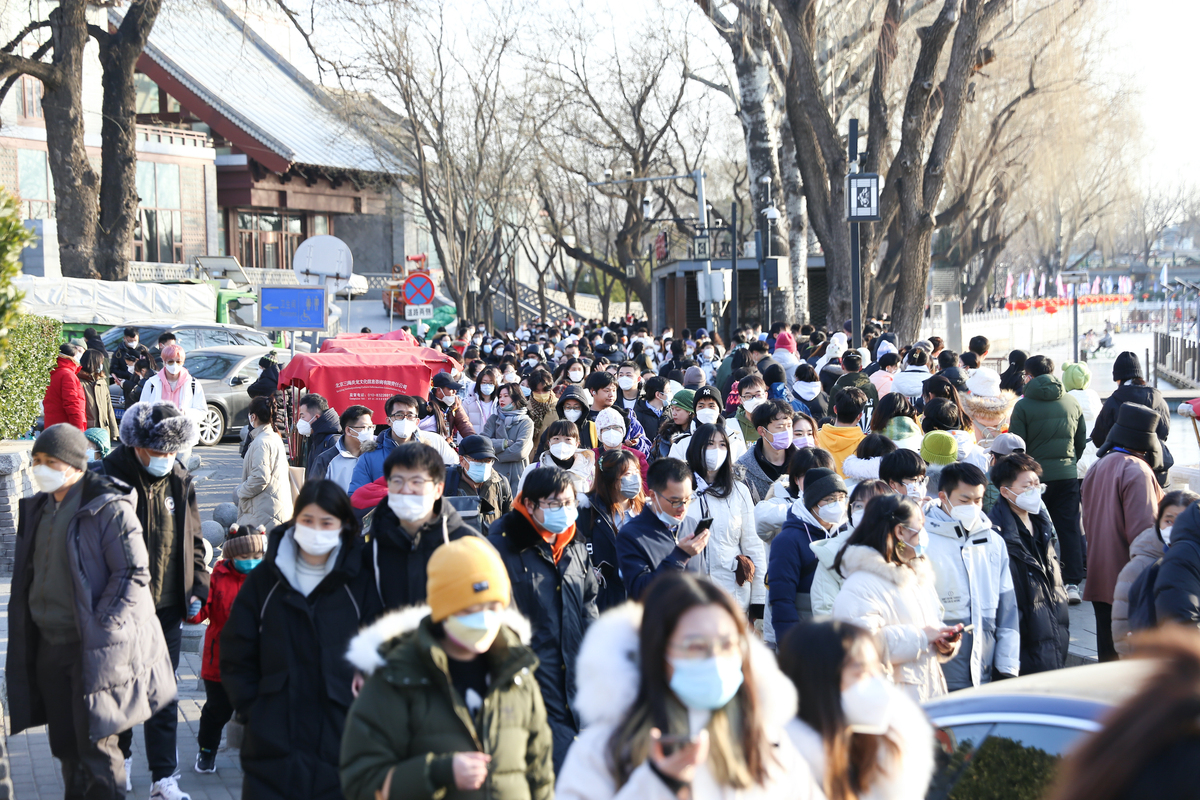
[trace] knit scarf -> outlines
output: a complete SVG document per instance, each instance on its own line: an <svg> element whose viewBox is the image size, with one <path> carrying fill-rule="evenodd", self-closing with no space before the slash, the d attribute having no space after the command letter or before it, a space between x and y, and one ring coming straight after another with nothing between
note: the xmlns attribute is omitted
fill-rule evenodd
<svg viewBox="0 0 1200 800"><path fill-rule="evenodd" d="M540 429L543 421L546 416L554 407L554 399L553 394L546 392L544 401L538 399L537 393L532 394L527 405L527 410L530 417L534 424L535 429Z"/></svg>
<svg viewBox="0 0 1200 800"><path fill-rule="evenodd" d="M181 400L183 387L190 379L190 375L186 368L181 368L180 372L173 385L165 369L160 373L162 390L162 400L173 404L178 407L182 408Z"/></svg>
<svg viewBox="0 0 1200 800"><path fill-rule="evenodd" d="M559 561L566 547L572 540L576 531L576 527L574 523L561 534L556 535L543 529L534 519L524 504L522 495L518 494L513 503L513 508L526 518L536 531L551 547L553 560L556 565Z"/></svg>

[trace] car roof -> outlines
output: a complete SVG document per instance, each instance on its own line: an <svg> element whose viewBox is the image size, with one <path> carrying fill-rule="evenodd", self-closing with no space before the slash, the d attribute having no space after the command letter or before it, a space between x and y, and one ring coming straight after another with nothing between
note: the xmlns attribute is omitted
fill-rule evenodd
<svg viewBox="0 0 1200 800"><path fill-rule="evenodd" d="M1161 665L1153 659L1137 659L1060 669L996 682L944 695L925 704L926 711L935 721L958 717L1004 712L1055 715L1096 720L1140 691Z"/></svg>
<svg viewBox="0 0 1200 800"><path fill-rule="evenodd" d="M230 329L259 332L257 328L230 323L204 322L183 322L172 320L152 319L130 321L112 327L121 329L128 327L160 327L166 329L195 328L218 329Z"/></svg>
<svg viewBox="0 0 1200 800"><path fill-rule="evenodd" d="M186 352L186 357L190 358L195 355L227 355L241 357L258 355L262 356L274 349L269 347L249 345L250 346L218 346L194 349ZM290 358L290 352L279 351L280 358Z"/></svg>

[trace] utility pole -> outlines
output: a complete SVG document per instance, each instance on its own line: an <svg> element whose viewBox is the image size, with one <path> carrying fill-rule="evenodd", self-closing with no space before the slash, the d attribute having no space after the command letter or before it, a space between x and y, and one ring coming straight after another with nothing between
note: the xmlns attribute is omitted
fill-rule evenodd
<svg viewBox="0 0 1200 800"><path fill-rule="evenodd" d="M727 330L726 342L731 343L738 324L739 281L738 274L738 250L739 242L738 231L739 223L737 202L733 201L731 205L731 216L730 221L732 241L731 256L732 277L731 298L732 305L729 328Z"/></svg>
<svg viewBox="0 0 1200 800"><path fill-rule="evenodd" d="M714 325L713 302L711 296L711 244L702 265L702 273L708 301L701 304L701 314L706 318L706 329L711 332L715 329ZM706 230L708 226L704 182L704 173L702 168L698 167L692 174L696 187L697 192L699 229Z"/></svg>
<svg viewBox="0 0 1200 800"><path fill-rule="evenodd" d="M845 192L845 218L850 224L852 327L852 347L856 349L862 347L861 270L861 258L859 238L859 223L879 220L879 197L883 181L878 174L858 173L858 119L851 119L849 123L848 150L849 172L846 177Z"/></svg>

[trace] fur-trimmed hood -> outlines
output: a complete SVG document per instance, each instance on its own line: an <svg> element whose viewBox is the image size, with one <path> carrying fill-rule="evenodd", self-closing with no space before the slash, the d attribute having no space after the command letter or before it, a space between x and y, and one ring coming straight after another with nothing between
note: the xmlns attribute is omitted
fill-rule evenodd
<svg viewBox="0 0 1200 800"><path fill-rule="evenodd" d="M121 441L129 447L143 448L168 453L176 453L194 447L199 440L199 426L170 402L152 403L139 402L126 409L121 421L119 431Z"/></svg>
<svg viewBox="0 0 1200 800"><path fill-rule="evenodd" d="M1008 418L1018 398L1012 391L1002 390L999 396L994 396L967 394L961 396L962 403L970 418L988 427L994 427Z"/></svg>
<svg viewBox="0 0 1200 800"><path fill-rule="evenodd" d="M604 613L588 630L583 640L577 662L577 690L574 705L585 725L619 723L636 700L640 683L638 658L639 638L643 607L636 602L627 602ZM794 684L781 672L772 653L754 636L749 636L748 641L765 728L769 731L779 731L795 716L798 700Z"/></svg>
<svg viewBox="0 0 1200 800"><path fill-rule="evenodd" d="M414 631L431 612L429 605L419 605L394 610L380 617L373 623L363 628L351 639L345 658L365 675L370 675L377 669L385 665L386 661L381 651L385 645L404 634ZM530 623L512 606L502 612L502 622L517 635L523 644L528 644L531 639Z"/></svg>
<svg viewBox="0 0 1200 800"><path fill-rule="evenodd" d="M915 582L919 584L933 583L934 577L929 560L925 557L917 558L905 565L900 565L887 562L879 552L873 548L862 545L852 545L845 549L841 564L843 573L847 577L858 571L864 571L877 576L901 588L906 588Z"/></svg>
<svg viewBox="0 0 1200 800"><path fill-rule="evenodd" d="M869 480L879 480L881 457L861 458L852 455L846 458L843 464L843 472L846 479L858 482Z"/></svg>

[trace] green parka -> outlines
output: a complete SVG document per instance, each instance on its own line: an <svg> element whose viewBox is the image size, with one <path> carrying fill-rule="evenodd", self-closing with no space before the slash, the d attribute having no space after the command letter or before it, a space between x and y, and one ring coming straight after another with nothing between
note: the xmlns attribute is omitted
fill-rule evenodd
<svg viewBox="0 0 1200 800"><path fill-rule="evenodd" d="M392 768L389 800L549 800L553 797L552 737L534 671L539 661L523 641L529 634L529 624L514 611L505 612L505 625L485 657L490 663L490 685L481 710L483 726L478 730L462 697L455 691L447 670L448 657L435 638L428 607L412 607L389 613L361 632L351 643L347 659L368 677L349 712L341 746L340 768L343 791L347 800L373 800ZM451 759L455 753L477 751L492 755L488 778L478 791L459 791L455 786Z"/></svg>
<svg viewBox="0 0 1200 800"><path fill-rule="evenodd" d="M1087 440L1086 426L1081 408L1075 398L1067 395L1060 381L1052 375L1041 375L1032 379L1025 385L1023 396L1014 406L1008 431L1019 436L1026 442L1026 452L1039 463L1043 471L1042 482L1077 478L1076 463L1084 451Z"/></svg>

